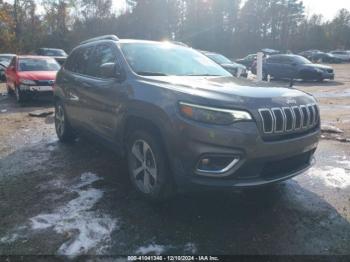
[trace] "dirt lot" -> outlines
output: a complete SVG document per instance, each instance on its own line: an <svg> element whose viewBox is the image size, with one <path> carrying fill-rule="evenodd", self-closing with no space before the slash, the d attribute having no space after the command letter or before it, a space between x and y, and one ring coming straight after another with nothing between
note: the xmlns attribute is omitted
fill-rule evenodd
<svg viewBox="0 0 350 262"><path fill-rule="evenodd" d="M139 198L132 189L128 181L124 162L111 152L90 141L80 139L73 145L64 145L58 142L54 132L52 115L42 118L29 117L27 113L39 110L53 111L50 101L34 101L24 106L17 105L14 98L4 95L0 99L0 255L19 254L206 254L350 254L350 144L329 140L322 140L316 155L318 163L307 173L273 188L225 193L210 193L179 196L165 204L153 206ZM345 131L344 136L350 136L350 65L335 65L337 81L321 83L296 83L295 87L313 94L320 100L323 123L336 125ZM1 91L6 92L3 85Z"/></svg>

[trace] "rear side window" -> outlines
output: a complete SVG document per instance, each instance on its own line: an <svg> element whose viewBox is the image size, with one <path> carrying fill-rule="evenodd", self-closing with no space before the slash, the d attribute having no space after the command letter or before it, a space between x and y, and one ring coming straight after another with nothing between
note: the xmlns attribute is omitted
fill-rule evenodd
<svg viewBox="0 0 350 262"><path fill-rule="evenodd" d="M288 57L270 57L268 60L269 63L285 64L289 64L291 63L291 59Z"/></svg>
<svg viewBox="0 0 350 262"><path fill-rule="evenodd" d="M100 71L100 66L106 63L115 63L117 55L116 48L115 46L108 44L99 44L101 45L97 45L94 51L93 57L90 61L87 72L87 74L95 77L102 78L102 75Z"/></svg>
<svg viewBox="0 0 350 262"><path fill-rule="evenodd" d="M89 47L85 47L74 50L72 54L69 57L66 63L65 68L70 71L81 74L86 75L88 74L88 69L89 61L93 52L94 46L87 46Z"/></svg>

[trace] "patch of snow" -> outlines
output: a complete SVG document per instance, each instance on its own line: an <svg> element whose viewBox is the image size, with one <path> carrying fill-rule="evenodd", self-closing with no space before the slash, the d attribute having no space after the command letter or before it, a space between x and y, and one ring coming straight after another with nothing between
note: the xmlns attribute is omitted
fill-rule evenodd
<svg viewBox="0 0 350 262"><path fill-rule="evenodd" d="M164 253L167 248L164 246L156 244L150 244L150 245L138 248L136 251L136 254L145 255L152 254L156 255L160 255Z"/></svg>
<svg viewBox="0 0 350 262"><path fill-rule="evenodd" d="M350 160L342 160L340 161L335 161L339 164L345 165L349 167L350 167Z"/></svg>
<svg viewBox="0 0 350 262"><path fill-rule="evenodd" d="M101 180L102 179L95 174L90 172L86 172L81 175L80 179L77 184L73 186L73 189L80 189L87 186L92 184L97 181Z"/></svg>
<svg viewBox="0 0 350 262"><path fill-rule="evenodd" d="M190 242L186 244L184 248L185 255L186 254L196 254L198 251L196 244L192 243L191 244Z"/></svg>
<svg viewBox="0 0 350 262"><path fill-rule="evenodd" d="M350 172L343 168L338 167L326 166L327 167L319 168L312 168L308 173L309 176L315 177L323 181L323 182L326 186L340 188L344 189L350 186Z"/></svg>
<svg viewBox="0 0 350 262"><path fill-rule="evenodd" d="M58 233L69 237L69 239L60 246L57 253L63 255L75 256L83 254L87 254L90 250L94 249L94 253L99 254L111 240L110 238L111 234L117 227L117 220L105 214L102 214L97 211L92 210L95 205L103 196L104 191L90 187L93 183L102 179L93 173L88 172L82 174L77 182L66 189L71 192L76 193L77 197L73 199L64 205L55 209L53 213L40 214L30 219L30 225L26 228L33 232L51 229ZM16 235L13 234L3 238L0 241L9 242L13 239L16 240Z"/></svg>
<svg viewBox="0 0 350 262"><path fill-rule="evenodd" d="M16 241L19 237L20 236L16 233L13 233L13 234L3 237L0 239L0 243L12 243Z"/></svg>

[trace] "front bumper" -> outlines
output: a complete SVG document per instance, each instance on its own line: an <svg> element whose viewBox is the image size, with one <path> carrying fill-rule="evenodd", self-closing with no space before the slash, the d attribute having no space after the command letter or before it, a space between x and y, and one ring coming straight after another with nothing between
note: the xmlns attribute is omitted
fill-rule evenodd
<svg viewBox="0 0 350 262"><path fill-rule="evenodd" d="M26 92L53 92L53 86L44 86L28 85L24 85L22 84L19 86L21 91Z"/></svg>
<svg viewBox="0 0 350 262"><path fill-rule="evenodd" d="M313 155L317 147L320 133L319 128L294 138L279 141L267 142L262 139L255 122L245 122L237 123L230 127L216 127L195 123L180 118L175 126L179 126L176 136L172 139L170 151L170 158L175 180L180 190L191 190L195 188L217 188L224 189L258 186L283 181L306 171L313 164ZM204 156L226 156L239 157L239 161L233 167L221 174L201 174L197 168L198 161Z"/></svg>
<svg viewBox="0 0 350 262"><path fill-rule="evenodd" d="M322 74L322 78L325 79L334 80L335 78L335 74L334 73L324 72Z"/></svg>

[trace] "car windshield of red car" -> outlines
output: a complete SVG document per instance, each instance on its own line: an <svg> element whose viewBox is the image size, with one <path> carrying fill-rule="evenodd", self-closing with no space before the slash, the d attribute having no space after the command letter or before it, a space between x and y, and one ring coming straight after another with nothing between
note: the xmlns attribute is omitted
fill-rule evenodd
<svg viewBox="0 0 350 262"><path fill-rule="evenodd" d="M19 71L58 71L60 67L58 63L53 59L43 59L27 58L23 58L19 60L19 66L18 64Z"/></svg>

